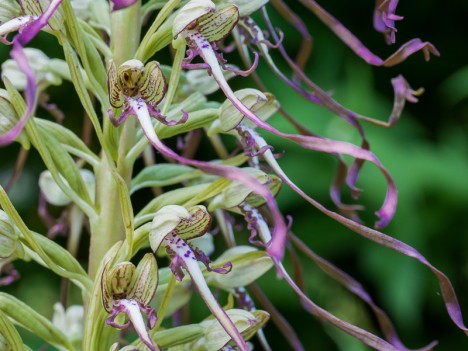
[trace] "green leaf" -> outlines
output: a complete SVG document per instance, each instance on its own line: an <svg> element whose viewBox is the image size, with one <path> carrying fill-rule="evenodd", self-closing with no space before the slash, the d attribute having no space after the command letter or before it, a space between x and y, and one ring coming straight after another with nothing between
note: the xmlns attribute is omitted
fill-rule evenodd
<svg viewBox="0 0 468 351"><path fill-rule="evenodd" d="M120 206L126 234L126 239L129 244L127 247L131 250L133 240L134 232L134 218L133 209L131 201L129 192L125 181L116 171L112 169L112 175L117 185L117 189L119 194ZM133 255L131 251L127 253L129 258Z"/></svg>
<svg viewBox="0 0 468 351"><path fill-rule="evenodd" d="M220 193L232 183L232 181L224 178L220 178L215 181L209 185L206 189L198 194L190 200L185 203L184 206L187 207L193 206L213 197Z"/></svg>
<svg viewBox="0 0 468 351"><path fill-rule="evenodd" d="M79 156L93 165L99 162L99 158L95 155L77 135L67 128L57 123L42 119L38 118L34 118L35 123L36 123L41 134L49 134L53 136L58 142L64 146L68 147L68 150L74 150L76 156Z"/></svg>
<svg viewBox="0 0 468 351"><path fill-rule="evenodd" d="M202 110L190 112L188 120L184 123L173 126L167 126L160 123L156 128L156 132L160 139L164 139L169 138L176 135L188 132L192 130L210 125L214 120L218 118L219 113L218 109L211 108Z"/></svg>
<svg viewBox="0 0 468 351"><path fill-rule="evenodd" d="M90 198L85 184L78 168L76 164L70 155L52 135L45 130L39 131L40 138L37 139L37 142L41 142L49 152L58 172L63 176L75 194L90 205L93 206L93 203ZM71 201L75 201L75 197L71 197Z"/></svg>
<svg viewBox="0 0 468 351"><path fill-rule="evenodd" d="M89 276L67 270L57 264L54 260L55 255L51 258L44 250L41 246L36 237L28 228L21 218L9 199L4 189L0 185L0 204L3 209L10 219L11 223L15 225L23 237L21 239L24 245L25 245L32 250L30 254L36 254L42 260L45 265L58 275L68 278L75 282L80 288L85 287L89 292L90 287ZM55 254L66 251L66 250L60 247L60 249L56 248L53 250Z"/></svg>
<svg viewBox="0 0 468 351"><path fill-rule="evenodd" d="M12 323L4 313L0 311L0 350L15 351L24 351L25 349L21 338L18 332Z"/></svg>
<svg viewBox="0 0 468 351"><path fill-rule="evenodd" d="M140 189L147 187L161 187L175 184L203 176L202 172L188 166L166 163L168 164L159 164L150 166L143 169L131 182L130 192L131 194Z"/></svg>
<svg viewBox="0 0 468 351"><path fill-rule="evenodd" d="M59 346L69 350L75 350L69 342L64 334L52 324L49 320L21 301L12 296L2 292L0 292L0 310L3 312L16 323L23 327L42 339L54 346Z"/></svg>
<svg viewBox="0 0 468 351"><path fill-rule="evenodd" d="M232 270L227 274L218 274L214 272L208 272L204 269L204 274L207 280L208 284L224 289L229 289L246 286L255 281L270 269L273 265L271 258L264 252L248 246L236 246L226 251L212 263L212 267L222 267L225 263L230 262L232 263Z"/></svg>

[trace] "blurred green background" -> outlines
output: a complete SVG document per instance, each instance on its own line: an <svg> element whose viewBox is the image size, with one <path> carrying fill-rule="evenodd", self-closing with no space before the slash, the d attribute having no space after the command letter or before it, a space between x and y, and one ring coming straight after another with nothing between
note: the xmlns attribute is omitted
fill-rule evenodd
<svg viewBox="0 0 468 351"><path fill-rule="evenodd" d="M313 54L307 68L310 77L326 91L333 91L335 98L343 105L360 113L384 120L391 110L393 98L390 79L402 73L413 88L424 87L426 91L418 104L408 104L400 122L389 131L367 124L365 129L373 151L393 175L400 191L396 217L384 232L413 246L431 262L449 276L457 292L463 311L468 314L468 144L467 136L468 116L468 57L464 49L468 32L465 20L468 14L468 2L455 0L444 6L436 0L401 2L396 13L406 18L398 23L397 43L391 48L386 45L381 34L374 31L372 25L373 1L357 2L338 0L333 2L321 1L322 5L346 25L371 50L383 58L391 54L398 46L415 37L432 42L442 54L426 63L419 52L395 68L370 67L352 53L333 33L295 1L288 2L302 17L314 38ZM282 212L293 216L293 231L321 255L330 260L363 283L378 304L386 310L394 322L401 337L408 347L419 348L435 339L439 341L438 350L465 350L468 345L467 337L456 328L446 313L436 279L429 270L414 260L370 243L321 214L284 186L279 196ZM335 350L356 351L368 349L335 329L323 324L304 312L287 286L270 272L260 282L276 305L296 329L307 350L331 351ZM333 157L304 150L265 133L265 138L274 145L276 152L286 151L279 162L293 180L309 194L330 208L329 189L336 167L336 161ZM310 104L289 89L261 63L258 71L284 108L310 129L324 136L359 143L358 135L344 122L324 109ZM310 261L303 259L308 294L316 302L344 319L371 330L376 330L375 321L366 306L326 276ZM14 294L48 316L52 316L52 303L58 300L59 279L40 268L18 262L18 268L23 279L4 290ZM23 216L30 219L30 227L38 231L45 230L36 215L38 189L37 178L44 166L33 152L28 159L26 168L11 194L13 201ZM385 193L384 178L373 165L366 164L357 184L365 190L359 202L367 206L362 216L369 226L375 221L374 212L381 206ZM50 88L50 95L66 115L65 125L80 128L82 112L71 90L71 84L66 83L63 88ZM272 21L285 32L285 47L293 55L300 44L300 35L269 6ZM0 150L0 183L5 185L14 164L19 147L13 144ZM274 350L286 350L290 347L278 334L272 324L265 330ZM60 58L60 50L42 34L32 44ZM293 130L278 115L271 123L283 130ZM0 63L8 58L8 48L0 46ZM245 83L245 78L236 78L232 83L239 88ZM276 54L279 66L288 70ZM228 58L235 61L235 53Z"/></svg>

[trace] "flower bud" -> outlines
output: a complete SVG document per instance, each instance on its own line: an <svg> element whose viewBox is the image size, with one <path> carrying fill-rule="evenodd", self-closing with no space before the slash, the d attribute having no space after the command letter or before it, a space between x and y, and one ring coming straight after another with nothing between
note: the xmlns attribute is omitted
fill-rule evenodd
<svg viewBox="0 0 468 351"><path fill-rule="evenodd" d="M263 311L250 312L242 309L231 309L226 311L227 314L236 326L236 327L245 339L249 339L246 335L250 337L267 322L269 315ZM213 351L222 349L229 341L231 339L219 322L219 321L211 317L199 324L205 327L205 336L197 341L194 346L194 350L199 345L203 345L206 351Z"/></svg>
<svg viewBox="0 0 468 351"><path fill-rule="evenodd" d="M39 186L47 201L49 203L56 206L64 206L68 205L71 201L68 197L59 187L48 170L41 173L39 180ZM85 186L91 199L94 200L95 188L95 181L94 174L90 171L86 169L81 169L80 173L84 181ZM63 178L64 184L65 182L68 186L68 182Z"/></svg>
<svg viewBox="0 0 468 351"><path fill-rule="evenodd" d="M204 95L208 95L218 90L219 86L215 79L210 75L208 74L207 70L189 70L186 74L186 78L191 91L196 92L198 91ZM223 70L223 74L226 80L226 81L236 76L235 72L228 70ZM230 66L236 69L238 68L233 66L233 65Z"/></svg>
<svg viewBox="0 0 468 351"><path fill-rule="evenodd" d="M206 276L208 283L224 289L229 289L239 287L246 286L255 281L272 267L273 263L271 259L264 251L260 251L252 247L246 246L236 246L226 251L211 264L214 266L221 266L227 262L231 262L232 266L232 269L228 275L208 273Z"/></svg>
<svg viewBox="0 0 468 351"><path fill-rule="evenodd" d="M156 260L152 253L148 253L141 260L137 267L131 262L122 262L117 264L109 270L108 265L103 271L101 282L102 290L102 299L104 307L109 313L112 310L113 302L120 299L131 299L139 302L144 306L148 305L153 297L158 284L158 272Z"/></svg>
<svg viewBox="0 0 468 351"><path fill-rule="evenodd" d="M240 213L238 206L245 203L253 207L257 207L263 204L265 201L262 197L240 183L236 182L233 182L218 195L213 199L208 208L211 212L218 208L228 209L237 213ZM257 178L260 183L268 186L274 195L278 193L281 186L281 180L276 176L267 174L260 170L248 167L242 170Z"/></svg>
<svg viewBox="0 0 468 351"><path fill-rule="evenodd" d="M0 210L0 258L7 258L11 256L15 251L17 247L18 237L17 233L15 231L14 227L9 218L7 214L2 210Z"/></svg>
<svg viewBox="0 0 468 351"><path fill-rule="evenodd" d="M248 88L239 90L234 93L237 98L248 108L263 120L267 119L275 113L279 109L279 104L272 94L266 93L265 94L255 89ZM236 127L241 122L252 127L255 127L251 121L244 118L244 116L230 100L226 100L221 106L219 119L213 123L208 132L208 135L212 135L216 133L229 131Z"/></svg>
<svg viewBox="0 0 468 351"><path fill-rule="evenodd" d="M24 51L29 63L35 74L38 83L44 83L54 85L60 85L62 81L61 77L50 69L50 58L44 54L41 50L33 48L25 48ZM10 80L16 89L20 90L24 90L27 84L25 75L18 67L17 63L13 60L10 59L5 61L2 65L2 74Z"/></svg>

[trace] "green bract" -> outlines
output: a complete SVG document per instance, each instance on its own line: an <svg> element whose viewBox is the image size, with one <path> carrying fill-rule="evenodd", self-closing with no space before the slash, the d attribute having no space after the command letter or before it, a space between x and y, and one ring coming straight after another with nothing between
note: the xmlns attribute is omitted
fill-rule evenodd
<svg viewBox="0 0 468 351"><path fill-rule="evenodd" d="M18 240L18 236L9 218L4 211L0 210L0 259L8 258L10 256L15 252L17 245Z"/></svg>

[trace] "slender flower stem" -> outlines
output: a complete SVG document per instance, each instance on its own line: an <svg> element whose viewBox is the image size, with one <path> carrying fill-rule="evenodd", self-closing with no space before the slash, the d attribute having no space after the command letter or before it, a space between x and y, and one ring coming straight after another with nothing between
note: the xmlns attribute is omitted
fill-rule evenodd
<svg viewBox="0 0 468 351"><path fill-rule="evenodd" d="M91 223L92 232L91 236L89 273L91 277L95 277L98 266L105 253L119 240L125 238L125 230L121 216L119 196L116 183L109 170L108 161L104 155L96 173L96 201L100 214L99 218L95 223ZM111 16L112 40L111 44L114 55L113 60L119 64L133 57L139 43L141 26L140 19L140 0L128 8L112 12ZM132 166L124 162L126 153L133 143L133 136L135 132L135 123L125 123L119 142L119 156L117 168L119 173L127 182L131 178ZM104 130L106 140L109 140L116 130L106 118Z"/></svg>

